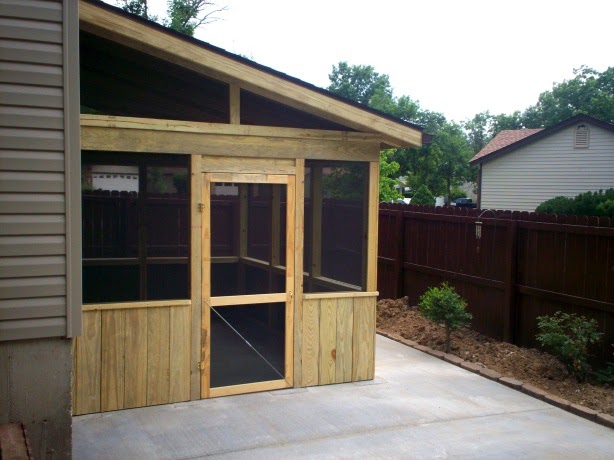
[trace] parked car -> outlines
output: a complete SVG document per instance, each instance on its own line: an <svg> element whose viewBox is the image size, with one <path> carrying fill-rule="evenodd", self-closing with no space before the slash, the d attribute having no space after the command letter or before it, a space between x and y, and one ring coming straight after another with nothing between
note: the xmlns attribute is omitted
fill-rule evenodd
<svg viewBox="0 0 614 460"><path fill-rule="evenodd" d="M475 208L477 203L473 203L472 199L468 198L459 198L455 200L454 199L453 205L457 206L458 207L466 207Z"/></svg>

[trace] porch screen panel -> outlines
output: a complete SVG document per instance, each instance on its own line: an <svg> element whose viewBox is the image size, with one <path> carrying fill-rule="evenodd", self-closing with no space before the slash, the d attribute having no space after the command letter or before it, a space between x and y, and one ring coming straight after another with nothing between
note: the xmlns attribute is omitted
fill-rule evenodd
<svg viewBox="0 0 614 460"><path fill-rule="evenodd" d="M304 292L365 291L366 268L367 218L368 188L368 165L363 162L352 162L307 160L305 172L305 203Z"/></svg>
<svg viewBox="0 0 614 460"><path fill-rule="evenodd" d="M91 152L84 152L82 158L82 198L83 220L82 228L83 254L83 303L179 299L189 298L189 172L187 156L171 155L143 155Z"/></svg>

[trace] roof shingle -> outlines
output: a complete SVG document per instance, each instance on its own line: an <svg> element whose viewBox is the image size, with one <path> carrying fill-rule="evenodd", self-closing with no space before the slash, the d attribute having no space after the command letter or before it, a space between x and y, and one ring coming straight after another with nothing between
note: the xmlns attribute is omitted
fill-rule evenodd
<svg viewBox="0 0 614 460"><path fill-rule="evenodd" d="M543 130L543 128L538 128L534 129L506 130L500 131L491 141L470 160L472 162L482 158L492 153Z"/></svg>

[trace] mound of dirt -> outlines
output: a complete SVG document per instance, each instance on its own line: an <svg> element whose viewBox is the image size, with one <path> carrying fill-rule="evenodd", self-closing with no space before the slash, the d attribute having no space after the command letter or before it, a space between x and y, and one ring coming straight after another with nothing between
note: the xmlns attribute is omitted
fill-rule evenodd
<svg viewBox="0 0 614 460"><path fill-rule="evenodd" d="M574 378L569 376L564 366L554 357L540 350L524 348L486 337L470 329L461 329L452 333L451 353L467 361L480 364L501 374L525 382L564 399L614 416L614 392L612 387L607 385L594 385L590 383L578 383ZM445 351L445 327L434 324L420 315L417 307L408 305L407 298L395 300L384 299L377 303L377 327L385 332L394 333L425 346L438 350Z"/></svg>

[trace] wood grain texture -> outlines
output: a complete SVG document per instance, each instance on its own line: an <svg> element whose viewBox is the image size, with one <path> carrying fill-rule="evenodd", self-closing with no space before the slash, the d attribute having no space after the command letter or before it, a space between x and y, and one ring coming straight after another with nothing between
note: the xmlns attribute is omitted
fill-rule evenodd
<svg viewBox="0 0 614 460"><path fill-rule="evenodd" d="M201 340L200 344L201 364L199 369L200 375L200 392L201 398L208 398L210 395L210 348L211 340L210 336L211 282L211 226L211 173L204 173L202 176L202 196L203 210L201 218L201 270L202 276L201 280L202 314L200 320L201 332L200 330Z"/></svg>
<svg viewBox="0 0 614 460"><path fill-rule="evenodd" d="M353 333L353 324L354 320L353 315L353 307L355 299L349 298L336 298L336 362L335 383L351 382L352 378L352 369L353 345L352 341Z"/></svg>
<svg viewBox="0 0 614 460"><path fill-rule="evenodd" d="M297 158L296 163L295 188L295 206L296 212L295 216L294 265L294 305L293 326L294 330L293 341L294 345L293 349L294 377L293 381L295 385L302 386L302 336L303 314L303 272L304 256L303 252L304 242L304 201L305 161Z"/></svg>
<svg viewBox="0 0 614 460"><path fill-rule="evenodd" d="M201 156L201 166L202 172L233 173L249 173L296 174L295 160L291 159L256 158L252 157L243 157L238 161L236 157L208 156Z"/></svg>
<svg viewBox="0 0 614 460"><path fill-rule="evenodd" d="M319 336L319 384L324 385L336 382L336 363L337 353L336 346L337 336L336 332L337 326L337 301L333 299L328 299L320 301Z"/></svg>
<svg viewBox="0 0 614 460"><path fill-rule="evenodd" d="M125 369L124 373L125 377L124 390L124 408L128 408L141 407L147 405L147 310L143 309L132 309L125 311L126 332L125 341Z"/></svg>
<svg viewBox="0 0 614 460"><path fill-rule="evenodd" d="M124 359L125 319L125 310L112 310L110 311L101 312L101 328L102 342L101 365L101 411L110 411L124 408Z"/></svg>
<svg viewBox="0 0 614 460"><path fill-rule="evenodd" d="M353 349L352 362L352 381L356 381L372 379L374 375L375 327L375 310L376 298L363 298L354 299Z"/></svg>
<svg viewBox="0 0 614 460"><path fill-rule="evenodd" d="M201 343L202 337L201 331L202 313L202 279L203 275L202 268L202 223L203 213L199 211L199 204L203 203L202 174L202 157L197 155L191 155L191 234L190 258L191 293L190 354L189 368L190 372L190 400L197 400L201 398L201 372L198 365L203 360Z"/></svg>
<svg viewBox="0 0 614 460"><path fill-rule="evenodd" d="M165 308L148 309L148 341L147 360L148 364L147 385L147 405L151 405L162 404L170 402L170 395L169 391L170 383L170 315L169 309Z"/></svg>
<svg viewBox="0 0 614 460"><path fill-rule="evenodd" d="M377 261L378 239L379 198L379 162L371 162L369 165L369 191L368 195L367 230L367 234L366 281L363 285L366 291L377 291Z"/></svg>
<svg viewBox="0 0 614 460"><path fill-rule="evenodd" d="M303 300L302 343L301 347L302 353L302 359L301 363L302 369L302 377L301 386L314 386L319 384L319 353L320 347L319 316L320 300Z"/></svg>
<svg viewBox="0 0 614 460"><path fill-rule="evenodd" d="M190 321L191 313L189 307L170 309L170 336L169 397L171 402L186 401L190 399Z"/></svg>

